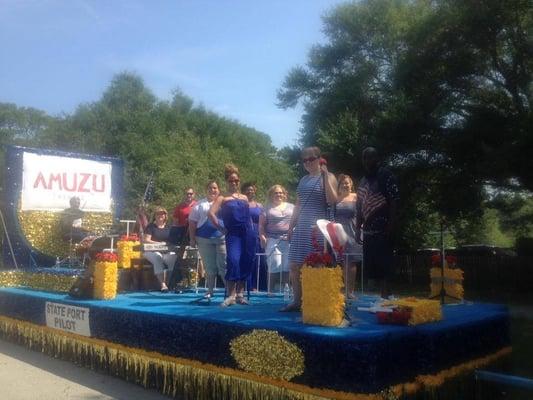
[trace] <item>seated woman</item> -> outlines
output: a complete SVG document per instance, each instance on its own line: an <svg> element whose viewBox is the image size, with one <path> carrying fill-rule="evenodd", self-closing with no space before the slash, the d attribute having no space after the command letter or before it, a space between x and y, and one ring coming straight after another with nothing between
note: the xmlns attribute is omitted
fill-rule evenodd
<svg viewBox="0 0 533 400"><path fill-rule="evenodd" d="M287 192L283 186L279 185L274 185L269 189L268 194L269 203L267 207L260 216L259 223L259 233L262 245L267 255L268 272L270 275L269 283L270 281L269 290L273 287L273 291L282 288L284 283L289 283L289 268L288 261L289 243L287 238L289 227L293 212L294 205L287 202Z"/></svg>
<svg viewBox="0 0 533 400"><path fill-rule="evenodd" d="M154 212L153 221L145 228L143 242L146 243L153 243L168 244L170 232L170 228L166 225L168 217L167 210L161 207L157 207ZM161 286L161 292L168 292L167 279L167 271L172 271L177 260L177 256L175 252L163 253L156 251L143 253L144 258L154 265L154 273L159 281Z"/></svg>

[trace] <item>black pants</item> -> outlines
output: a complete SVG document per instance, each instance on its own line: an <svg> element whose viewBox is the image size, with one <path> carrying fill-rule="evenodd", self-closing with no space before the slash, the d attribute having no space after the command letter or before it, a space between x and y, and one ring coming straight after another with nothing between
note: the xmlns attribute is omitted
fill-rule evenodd
<svg viewBox="0 0 533 400"><path fill-rule="evenodd" d="M368 274L367 276L371 279L381 280L389 277L392 271L393 261L393 244L390 235L386 235L385 233L377 233L375 234L364 234L363 247L364 267Z"/></svg>

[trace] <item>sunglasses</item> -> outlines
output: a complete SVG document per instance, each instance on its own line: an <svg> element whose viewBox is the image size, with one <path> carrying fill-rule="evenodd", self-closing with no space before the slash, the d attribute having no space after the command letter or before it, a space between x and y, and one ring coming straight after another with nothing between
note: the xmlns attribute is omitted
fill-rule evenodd
<svg viewBox="0 0 533 400"><path fill-rule="evenodd" d="M186 195L190 196L194 195L194 193L186 193Z"/></svg>
<svg viewBox="0 0 533 400"><path fill-rule="evenodd" d="M275 192L272 194L277 195L282 195L285 193L281 192Z"/></svg>
<svg viewBox="0 0 533 400"><path fill-rule="evenodd" d="M312 162L318 159L320 157L313 156L311 157L303 158L302 161L303 163Z"/></svg>
<svg viewBox="0 0 533 400"><path fill-rule="evenodd" d="M241 181L238 179L234 179L232 180L228 180L229 183L237 183Z"/></svg>

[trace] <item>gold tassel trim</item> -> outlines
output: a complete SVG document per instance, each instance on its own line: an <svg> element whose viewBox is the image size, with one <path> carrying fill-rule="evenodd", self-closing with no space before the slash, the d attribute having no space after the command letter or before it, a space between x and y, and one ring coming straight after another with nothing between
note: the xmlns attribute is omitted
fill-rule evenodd
<svg viewBox="0 0 533 400"><path fill-rule="evenodd" d="M416 378L414 382L396 385L380 393L372 394L349 393L325 389L319 389L291 382L266 377L247 372L186 359L168 356L136 348L132 348L98 339L84 337L0 315L0 336L6 339L26 346L31 349L94 369L102 370L110 374L141 385L159 390L163 394L186 399L228 399L237 398L247 400L258 398L269 399L317 400L324 399L351 400L382 400L388 397L391 390L395 395L410 394L422 389L430 389L457 375L484 365L512 352L510 346L491 355L477 359L443 371L435 375L422 375Z"/></svg>

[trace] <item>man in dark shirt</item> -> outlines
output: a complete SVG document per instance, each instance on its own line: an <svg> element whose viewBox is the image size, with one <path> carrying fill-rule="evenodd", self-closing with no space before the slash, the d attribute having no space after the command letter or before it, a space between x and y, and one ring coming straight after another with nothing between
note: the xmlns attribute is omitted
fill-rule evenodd
<svg viewBox="0 0 533 400"><path fill-rule="evenodd" d="M73 243L78 243L86 237L90 235L90 232L82 226L82 220L85 213L80 208L80 197L72 197L70 200L70 207L62 211L60 223L61 233L64 240L68 241L72 240Z"/></svg>
<svg viewBox="0 0 533 400"><path fill-rule="evenodd" d="M369 272L368 276L376 280L380 286L382 297L386 298L389 294L388 285L388 277L392 269L393 257L393 251L392 234L396 218L396 212L398 197L398 188L395 176L387 169L380 166L379 156L376 149L372 147L366 147L363 152L363 163L366 173L359 185L357 193L356 214L356 240L361 241L361 229L363 229L363 265Z"/></svg>

